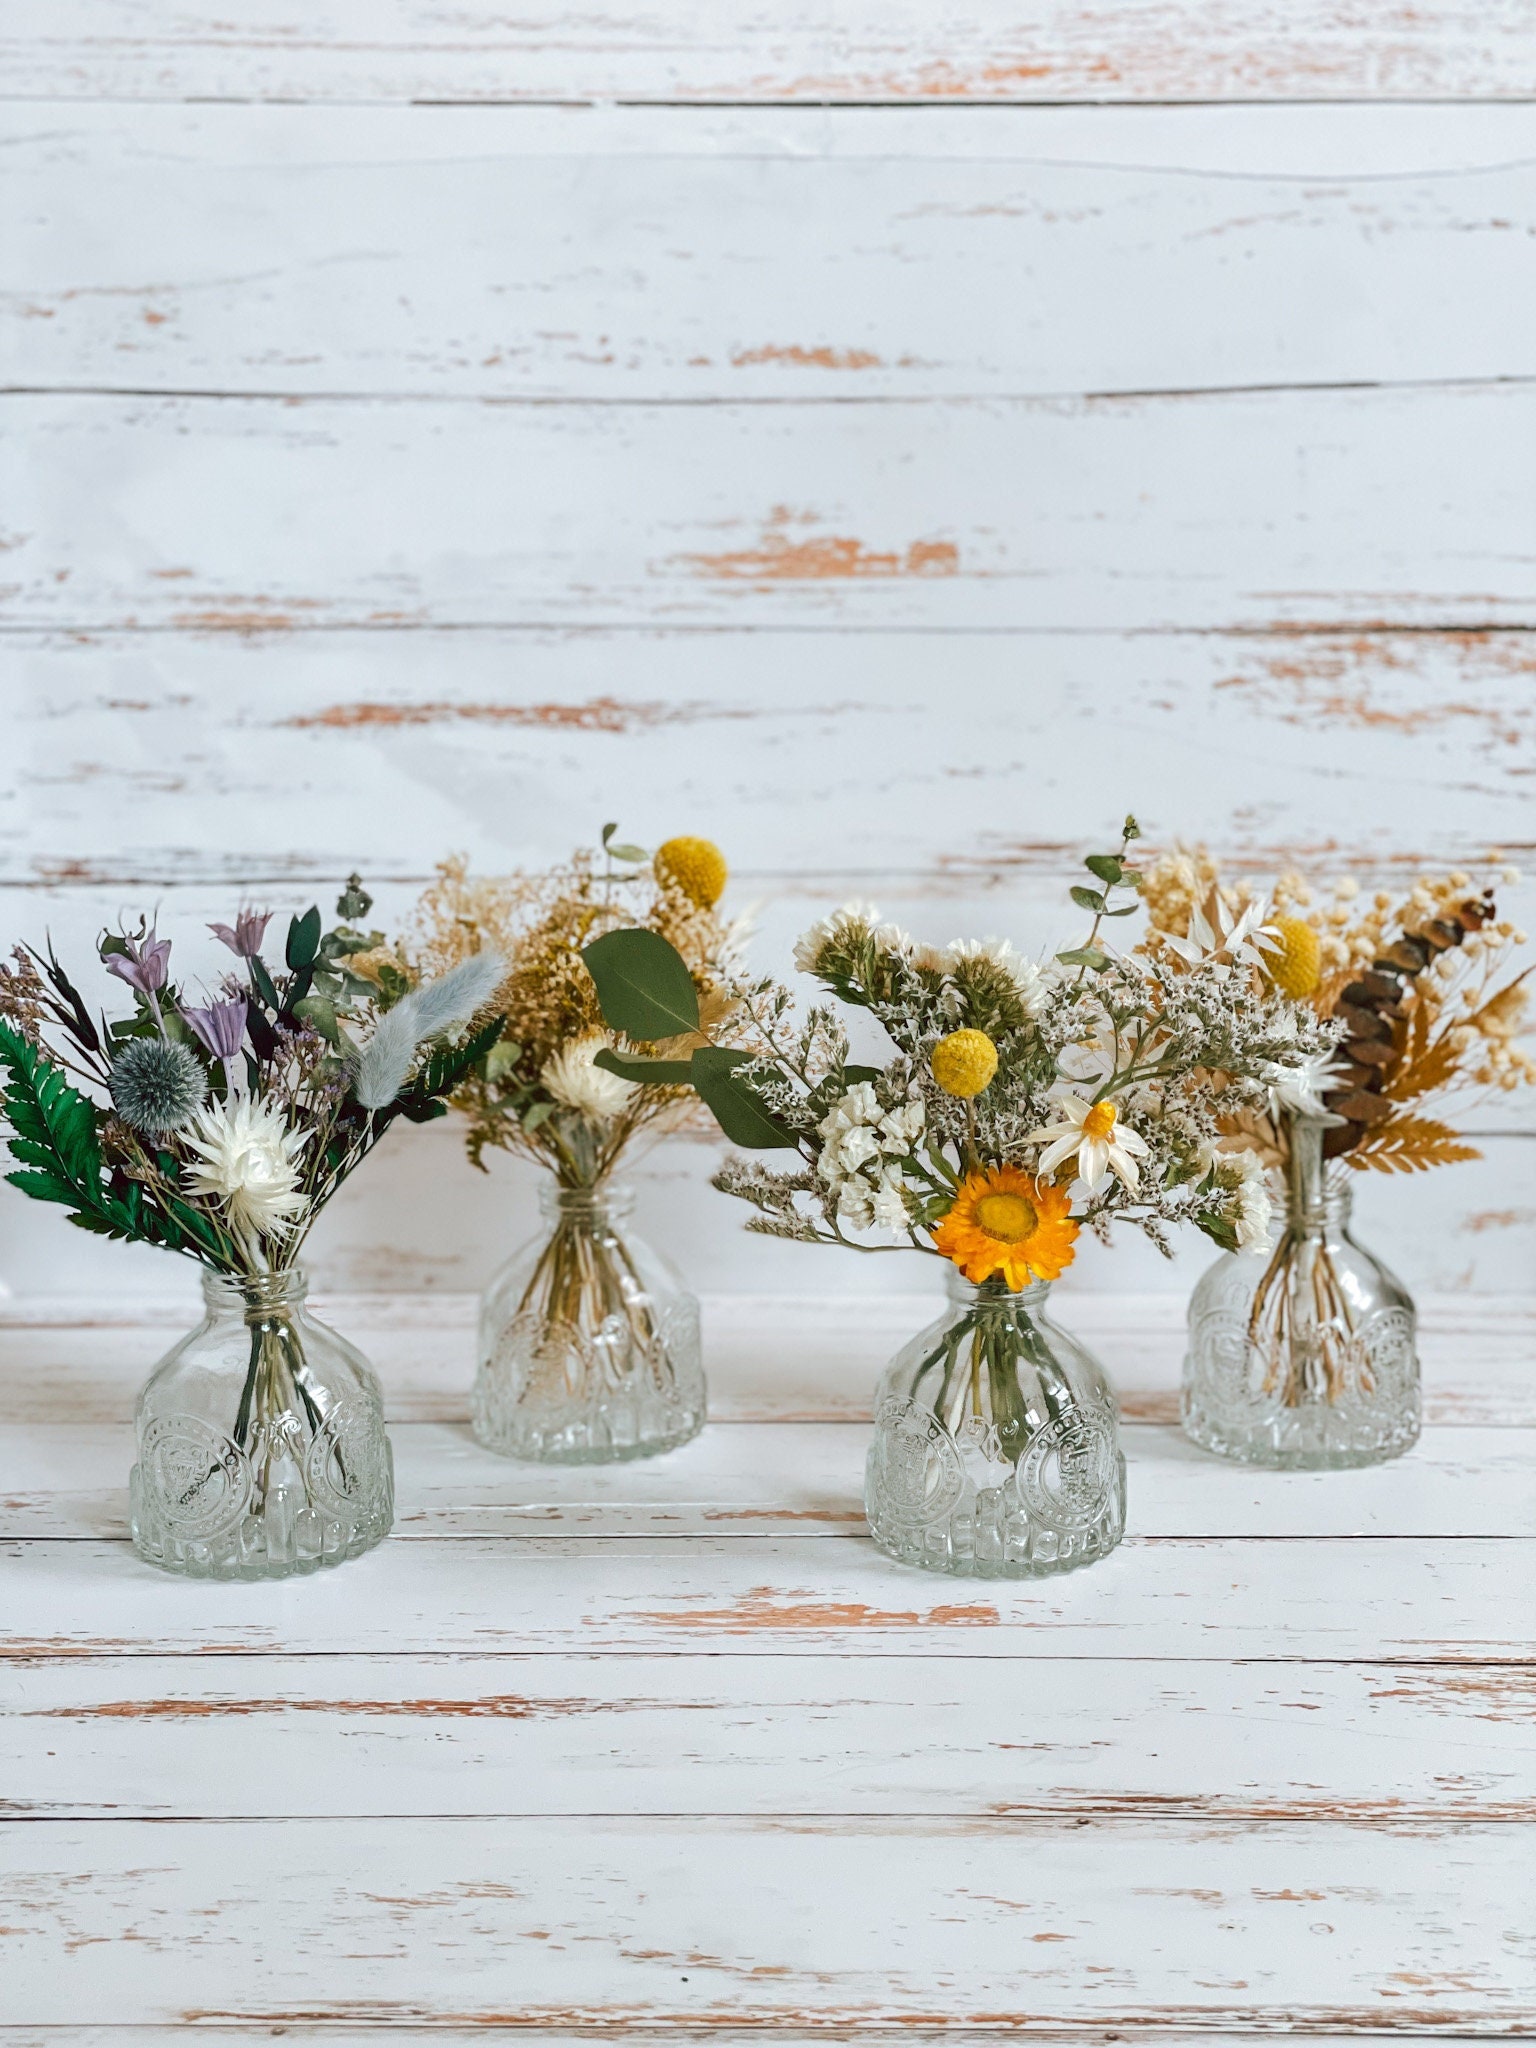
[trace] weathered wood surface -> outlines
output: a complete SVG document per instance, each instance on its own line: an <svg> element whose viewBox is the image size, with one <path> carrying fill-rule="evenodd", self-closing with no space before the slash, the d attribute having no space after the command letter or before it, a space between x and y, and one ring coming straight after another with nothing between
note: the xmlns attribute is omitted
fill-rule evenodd
<svg viewBox="0 0 1536 2048"><path fill-rule="evenodd" d="M866 1543L836 1543L814 1536L668 1538L649 1530L626 1539L522 1534L395 1542L300 1589L191 1582L167 1588L119 1542L7 1540L0 1548L8 1599L0 1619L0 1655L426 1653L504 1650L844 1655L851 1642L873 1655L966 1656L1010 1664L1069 1656L1236 1658L1284 1663L1309 1659L1536 1663L1536 1583L1528 1541L1510 1537L1130 1539L1091 1571L999 1587L895 1570Z"/></svg>
<svg viewBox="0 0 1536 2048"><path fill-rule="evenodd" d="M939 1311L939 1296L888 1292L859 1296L750 1295L705 1297L703 1308L711 1416L725 1424L868 1423L875 1382L894 1351ZM122 1425L153 1365L197 1318L195 1298L153 1298L90 1305L20 1294L0 1307L0 1411L12 1425ZM1422 1299L1419 1332L1427 1420L1432 1428L1536 1428L1536 1304L1527 1297L1467 1296ZM475 1300L461 1295L349 1295L315 1296L314 1310L360 1346L379 1369L392 1422L465 1425L475 1354ZM1177 1420L1177 1386L1185 1344L1185 1303L1179 1296L1064 1291L1052 1308L1059 1321L1089 1345L1111 1373L1127 1421L1167 1426ZM485 1479L512 1473L547 1486L649 1487L656 1472L671 1486L682 1467L675 1456L661 1465L624 1468L582 1480L488 1459L477 1468ZM1396 1467L1339 1484L1341 1499L1361 1485L1392 1489ZM1302 1493L1331 1483L1330 1478L1298 1476L1285 1483ZM1248 1475L1272 1515L1277 1494L1259 1475Z"/></svg>
<svg viewBox="0 0 1536 2048"><path fill-rule="evenodd" d="M733 906L760 905L763 960L783 969L783 943L842 894L874 895L942 940L979 924L1037 949L1081 925L1065 896L1068 872L1134 800L1153 839L1204 839L1250 873L1271 876L1286 864L1402 887L1432 861L1480 862L1490 845L1530 849L1528 769L1536 744L1535 639L1528 631L1281 628L1262 632L763 631L735 628L310 630L254 603L242 633L200 626L183 577L158 584L164 631L17 632L6 637L0 885L57 892L42 903L0 897L11 923L48 917L71 944L87 944L124 889L160 892L179 946L216 954L199 927L244 886L298 907L360 863L397 921L446 850L465 850L481 868L539 860L595 822L607 797L650 842L682 827L713 831L729 851ZM733 594L748 604L866 602L858 577ZM1042 742L1063 772L1020 787ZM1508 895L1516 916L1536 909L1530 886Z"/></svg>
<svg viewBox="0 0 1536 2048"><path fill-rule="evenodd" d="M1516 1903L1530 1869L1522 1830L1473 1824L1366 1828L1259 1822L1225 1830L1170 1820L883 1819L781 1814L760 1818L451 1819L355 1822L338 1835L324 1820L222 1824L61 1821L0 1829L13 1875L1 1894L19 1979L12 2007L20 2020L103 2020L129 2012L168 2025L227 2019L422 2020L514 2024L960 2024L1259 2024L1283 2010L1302 2029L1379 2023L1517 2030L1536 2022L1527 1924Z"/></svg>
<svg viewBox="0 0 1536 2048"><path fill-rule="evenodd" d="M540 1471L487 1459L462 1422L394 1425L398 1533L403 1537L576 1535L597 1536L863 1537L862 1484L868 1429L863 1423L716 1423L709 1437L679 1451L668 1463ZM1131 1425L1126 1434L1135 1533L1151 1537L1264 1536L1536 1536L1535 1440L1509 1427L1433 1429L1408 1464L1397 1463L1342 1481L1334 1474L1296 1474L1280 1487L1265 1472L1231 1472L1166 1426ZM123 1424L15 1424L0 1441L0 1536L76 1540L127 1536L125 1476L133 1457L133 1429Z"/></svg>
<svg viewBox="0 0 1536 2048"><path fill-rule="evenodd" d="M3 402L8 429L35 452L9 504L4 623L77 629L398 625L743 625L1197 629L1388 625L1467 629L1536 625L1526 554L1533 526L1525 453L1536 430L1536 386L1468 384L1417 390L1234 392L1167 398L954 399L884 405L522 405L488 402L18 395Z"/></svg>
<svg viewBox="0 0 1536 2048"><path fill-rule="evenodd" d="M1336 0L1224 0L1117 0L1088 12L1061 0L1024 10L995 0L980 8L891 0L794 0L769 8L754 0L668 0L642 8L552 9L522 17L483 2L446 9L416 0L338 0L299 15L277 0L182 6L170 15L153 0L11 0L0 56L14 94L119 99L655 100L955 103L959 102L1530 98L1536 91L1528 12L1515 0L1436 0L1410 9L1381 0L1345 7Z"/></svg>
<svg viewBox="0 0 1536 2048"><path fill-rule="evenodd" d="M1536 110L1519 108L1001 111L981 122L942 110L849 112L831 130L819 112L718 116L689 111L122 107L9 108L0 193L10 272L0 318L7 383L42 388L655 400L1005 396L1528 377L1536 370L1536 287L1520 254L1536 216ZM1326 301L1332 317L1298 324L1297 304Z"/></svg>
<svg viewBox="0 0 1536 2048"><path fill-rule="evenodd" d="M1354 1823L1536 1819L1536 1672L1507 1664L1274 1665L1096 1657L1033 1662L1000 1689L998 1668L984 1659L863 1656L852 1643L843 1657L516 1655L176 1657L149 1655L26 1661L10 1668L0 1715L0 1811L14 1818L68 1818L583 1814L604 1798L626 1813L767 1815L787 1809L851 1814L1169 1816L1204 1822L1297 1819Z"/></svg>

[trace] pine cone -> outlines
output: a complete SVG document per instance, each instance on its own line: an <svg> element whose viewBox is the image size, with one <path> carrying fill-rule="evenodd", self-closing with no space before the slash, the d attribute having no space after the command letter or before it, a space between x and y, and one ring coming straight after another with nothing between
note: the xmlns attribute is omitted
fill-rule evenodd
<svg viewBox="0 0 1536 2048"><path fill-rule="evenodd" d="M1346 1121L1324 1132L1324 1157L1340 1157L1358 1145L1369 1128L1386 1120L1394 1109L1384 1092L1401 1059L1403 1047L1394 1027L1406 1014L1405 998L1412 984L1445 952L1464 943L1466 936L1494 918L1496 911L1492 893L1462 903L1454 913L1402 934L1373 961L1371 968L1341 991L1331 1014L1346 1027L1337 1055L1346 1065L1324 1100L1326 1108Z"/></svg>

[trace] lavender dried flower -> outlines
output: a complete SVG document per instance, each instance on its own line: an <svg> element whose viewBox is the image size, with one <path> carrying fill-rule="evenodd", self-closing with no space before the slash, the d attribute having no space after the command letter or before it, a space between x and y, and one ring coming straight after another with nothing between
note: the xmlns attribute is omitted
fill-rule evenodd
<svg viewBox="0 0 1536 2048"><path fill-rule="evenodd" d="M125 937L123 943L127 950L122 953L114 952L106 956L103 963L107 971L147 996L163 988L167 981L171 940L159 940L152 927L146 936L137 939Z"/></svg>
<svg viewBox="0 0 1536 2048"><path fill-rule="evenodd" d="M201 1007L182 1006L181 1016L215 1060L227 1063L238 1055L244 1039L247 1017L247 1003L243 998Z"/></svg>
<svg viewBox="0 0 1536 2048"><path fill-rule="evenodd" d="M266 929L273 913L243 909L237 913L234 926L217 922L210 923L208 929L229 949L243 959L251 959L257 955L263 942Z"/></svg>

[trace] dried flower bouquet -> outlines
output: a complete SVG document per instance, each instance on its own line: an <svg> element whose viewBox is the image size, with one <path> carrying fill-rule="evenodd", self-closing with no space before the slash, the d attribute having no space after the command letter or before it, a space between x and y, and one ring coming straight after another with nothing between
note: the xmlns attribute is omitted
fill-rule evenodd
<svg viewBox="0 0 1536 2048"><path fill-rule="evenodd" d="M1281 876L1268 896L1248 882L1224 879L1206 851L1177 848L1150 864L1141 887L1149 918L1145 956L1193 971L1219 961L1254 985L1283 989L1331 1033L1335 1045L1298 1082L1272 1091L1267 1105L1235 1107L1221 1119L1221 1150L1264 1163L1284 1194L1283 1227L1256 1286L1213 1269L1192 1303L1185 1425L1211 1447L1273 1463L1360 1463L1404 1450L1418 1432L1412 1302L1401 1285L1347 1233L1347 1177L1325 1165L1405 1174L1480 1156L1451 1122L1480 1098L1536 1079L1536 1064L1516 1040L1527 1002L1526 975L1511 973L1512 953L1525 936L1497 913L1494 874L1477 879L1462 871L1420 880L1404 897L1382 890L1367 898L1348 876L1319 891L1295 873Z"/></svg>
<svg viewBox="0 0 1536 2048"><path fill-rule="evenodd" d="M243 1360L225 1413L141 1415L141 1498L158 1534L136 1530L142 1549L173 1568L256 1575L281 1563L303 1569L326 1550L320 1494L357 1492L347 1461L382 1455L382 1416L347 1448L334 1394L311 1357L296 1263L314 1218L399 1118L420 1121L446 1113L447 1098L500 1030L499 1019L464 1036L501 979L500 961L487 955L419 987L378 973L382 934L355 928L371 904L355 875L338 903L339 924L324 933L317 907L289 922L281 968L262 956L270 913L247 912L211 928L238 963L200 1003L171 978L172 943L143 920L100 938L100 966L132 999L128 1014L111 1019L93 1008L53 953L19 945L0 971L0 1055L13 1184L31 1197L62 1205L75 1225L101 1236L158 1246L198 1262L210 1303L243 1305ZM260 1558L264 1517L279 1493L305 1501L284 1511L313 1558ZM212 1411L223 1399L210 1366L197 1395Z"/></svg>
<svg viewBox="0 0 1536 2048"><path fill-rule="evenodd" d="M582 850L551 871L473 878L462 860L446 862L422 900L404 950L415 968L442 971L492 946L507 962L495 1003L503 1018L501 1036L460 1080L454 1103L466 1119L468 1156L481 1166L490 1147L533 1159L553 1177L545 1206L553 1228L531 1261L517 1258L497 1278L483 1303L480 1366L473 1407L476 1432L492 1449L546 1459L594 1459L660 1450L694 1432L704 1418L696 1307L661 1262L619 1226L628 1198L613 1186L614 1172L641 1140L675 1128L697 1110L685 1087L643 1088L604 1067L600 1055L614 1045L581 953L595 938L624 925L652 934L681 963L700 1024L728 1039L733 1029L727 993L732 939L717 910L728 876L719 849L699 838L672 838L654 854L615 840L611 824L603 829L600 857ZM698 1033L657 1049L675 1055L703 1041Z"/></svg>
<svg viewBox="0 0 1536 2048"><path fill-rule="evenodd" d="M999 941L925 947L858 906L841 910L801 938L795 963L843 1003L870 1013L895 1047L883 1066L856 1063L835 1009L821 1003L796 1022L790 993L772 980L736 980L727 991L746 1032L740 1046L701 1046L687 1060L646 1056L644 1043L701 1029L682 966L657 934L616 930L585 951L606 1017L634 1049L600 1054L599 1065L627 1079L695 1088L737 1145L799 1154L792 1168L732 1160L714 1183L757 1209L748 1228L793 1241L915 1251L947 1260L967 1285L962 1309L935 1326L926 1355L901 1361L903 1392L877 1433L870 1520L885 1547L925 1562L929 1540L946 1545L940 1569L976 1569L985 1518L998 1570L1063 1569L1113 1543L1113 1421L1052 1349L1050 1328L1024 1293L1068 1268L1082 1227L1106 1238L1115 1220L1132 1221L1166 1251L1168 1225L1190 1221L1224 1247L1264 1245L1270 1206L1258 1164L1221 1153L1220 1117L1235 1105L1262 1106L1269 1083L1331 1042L1331 1034L1284 994L1225 974L1116 952L1105 937L1107 921L1135 912L1137 875L1127 857L1138 827L1128 818L1119 850L1089 859L1090 881L1071 892L1093 921L1083 942L1038 965ZM984 1461L1027 1477L958 1490L941 1517L951 1450L976 1443ZM1049 1483L1020 1459L1046 1442L1058 1462ZM881 1533L892 1489L905 1499L903 1534ZM1098 1532L1073 1548L1095 1515Z"/></svg>

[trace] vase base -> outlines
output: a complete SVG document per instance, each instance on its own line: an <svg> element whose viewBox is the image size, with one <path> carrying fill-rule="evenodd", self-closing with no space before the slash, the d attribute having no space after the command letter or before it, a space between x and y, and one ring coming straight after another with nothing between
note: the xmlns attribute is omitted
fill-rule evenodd
<svg viewBox="0 0 1536 2048"><path fill-rule="evenodd" d="M961 1516L943 1524L918 1527L893 1521L871 1521L871 1534L876 1548L896 1562L948 1576L994 1579L1039 1579L1060 1575L1100 1561L1118 1545L1124 1533L1123 1488L1116 1509L1088 1528L1062 1532L1038 1527L1011 1531Z"/></svg>
<svg viewBox="0 0 1536 2048"><path fill-rule="evenodd" d="M306 1575L350 1561L377 1546L391 1530L392 1518L346 1530L333 1527L312 1531L296 1526L291 1542L281 1546L276 1555L256 1535L213 1543L158 1539L135 1526L132 1547L143 1562L168 1573L197 1579L256 1582Z"/></svg>
<svg viewBox="0 0 1536 2048"><path fill-rule="evenodd" d="M1320 1403L1243 1420L1237 1427L1185 1401L1182 1418L1183 1432L1199 1447L1225 1459L1267 1469L1305 1471L1356 1469L1390 1461L1408 1452L1419 1439L1419 1414L1398 1412L1386 1426L1381 1418L1353 1417Z"/></svg>
<svg viewBox="0 0 1536 2048"><path fill-rule="evenodd" d="M695 1439L707 1419L703 1410L672 1412L663 1419L609 1408L594 1417L555 1417L543 1428L523 1413L508 1419L484 1412L477 1403L472 1419L472 1432L477 1444L499 1456L527 1463L571 1465L613 1464L663 1455Z"/></svg>

